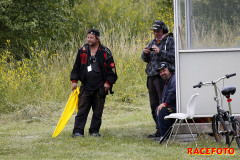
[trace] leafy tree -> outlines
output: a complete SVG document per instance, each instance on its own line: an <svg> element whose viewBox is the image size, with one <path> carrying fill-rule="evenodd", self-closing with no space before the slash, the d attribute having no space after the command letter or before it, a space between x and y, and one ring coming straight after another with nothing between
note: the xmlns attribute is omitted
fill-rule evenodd
<svg viewBox="0 0 240 160"><path fill-rule="evenodd" d="M36 40L40 46L49 49L51 54L53 50L68 49L74 45L79 40L85 38L85 30L89 28L100 28L104 26L106 32L110 35L125 30L129 31L129 37L146 34L155 19L163 20L170 29L170 31L173 31L173 0L101 0L103 1L95 0L16 0L1 0L0 5L0 55L2 50L8 48L14 55L17 59L21 59L24 54L27 58L30 52L29 48L30 48ZM6 46L5 44L7 40L10 40L10 45Z"/></svg>
<svg viewBox="0 0 240 160"><path fill-rule="evenodd" d="M75 4L75 0L40 0L42 1L34 0L2 0L0 3L0 48L4 49L6 46L4 45L7 40L11 40L11 48L16 55L14 57L20 58L24 53L26 57L28 53L29 44L31 46L34 41L39 41L43 44L47 43L49 40L58 41L62 44L67 41L72 33L72 30L74 30L78 27L80 22L78 18L77 21L73 12L76 10L71 10Z"/></svg>

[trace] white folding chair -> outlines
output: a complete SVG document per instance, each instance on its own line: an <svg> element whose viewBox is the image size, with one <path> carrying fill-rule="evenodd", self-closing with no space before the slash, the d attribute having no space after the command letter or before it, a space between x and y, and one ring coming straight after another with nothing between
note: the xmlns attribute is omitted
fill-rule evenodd
<svg viewBox="0 0 240 160"><path fill-rule="evenodd" d="M192 95L187 105L187 113L173 113L169 115L164 117L164 119L176 119L174 124L173 125L172 130L167 141L166 148L167 146L169 141L173 133L174 128L177 122L180 120L180 123L176 131L173 141L174 141L177 134L178 130L181 125L181 124L184 119L187 124L192 136L194 141L197 147L197 144L191 130L188 121L187 123L187 119L191 119L194 123L194 125L197 131L197 132L199 136L199 133L194 121L193 117L195 113L195 109L197 98L199 94L198 93L193 95Z"/></svg>

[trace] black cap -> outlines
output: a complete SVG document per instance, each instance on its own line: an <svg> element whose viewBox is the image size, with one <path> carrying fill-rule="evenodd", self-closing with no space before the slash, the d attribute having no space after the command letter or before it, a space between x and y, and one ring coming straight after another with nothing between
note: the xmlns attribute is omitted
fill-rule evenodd
<svg viewBox="0 0 240 160"><path fill-rule="evenodd" d="M174 66L169 64L170 63L165 62L161 62L158 69L157 70L159 71L164 68L168 68L169 72L174 73L175 71L175 67Z"/></svg>
<svg viewBox="0 0 240 160"><path fill-rule="evenodd" d="M164 68L167 68L168 67L168 63L166 62L161 62L160 64L160 68L159 66L158 71Z"/></svg>
<svg viewBox="0 0 240 160"><path fill-rule="evenodd" d="M89 29L87 32L87 34L93 34L98 37L100 36L100 32L96 29Z"/></svg>
<svg viewBox="0 0 240 160"><path fill-rule="evenodd" d="M156 20L153 24L151 30L158 30L163 29L163 26L165 26L164 22L160 21L161 20Z"/></svg>

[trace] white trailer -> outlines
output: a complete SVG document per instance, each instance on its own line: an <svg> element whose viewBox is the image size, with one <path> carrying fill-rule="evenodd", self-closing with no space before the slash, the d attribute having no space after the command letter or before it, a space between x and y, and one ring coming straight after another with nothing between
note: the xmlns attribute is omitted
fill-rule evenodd
<svg viewBox="0 0 240 160"><path fill-rule="evenodd" d="M218 85L220 89L224 86L235 86L237 89L236 93L232 96L232 111L234 115L240 115L240 19L239 21L240 13L240 0L231 1L221 0L174 0L174 30L176 54L177 101L177 112L186 112L186 107L189 97L196 92L200 93L196 109L196 113L195 117L212 117L212 115L217 113L216 104L214 100L214 90L212 86L203 87L199 89L193 89L193 85L197 84L201 81L203 82L215 80L227 74L236 73L236 76L224 80L224 85L221 81ZM224 96L222 104L224 109L228 110L227 102Z"/></svg>

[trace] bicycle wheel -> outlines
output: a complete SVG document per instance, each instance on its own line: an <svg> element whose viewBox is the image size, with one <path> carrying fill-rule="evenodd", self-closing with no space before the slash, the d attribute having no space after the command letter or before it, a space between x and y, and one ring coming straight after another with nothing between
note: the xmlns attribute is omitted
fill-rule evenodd
<svg viewBox="0 0 240 160"><path fill-rule="evenodd" d="M216 115L214 115L212 121L212 128L214 136L216 141L221 143L224 144L229 144L229 136L227 127L224 120L223 120L222 116Z"/></svg>
<svg viewBox="0 0 240 160"><path fill-rule="evenodd" d="M234 119L233 128L235 130L236 134L235 136L234 134L236 142L239 148L240 148L240 121L238 119Z"/></svg>

